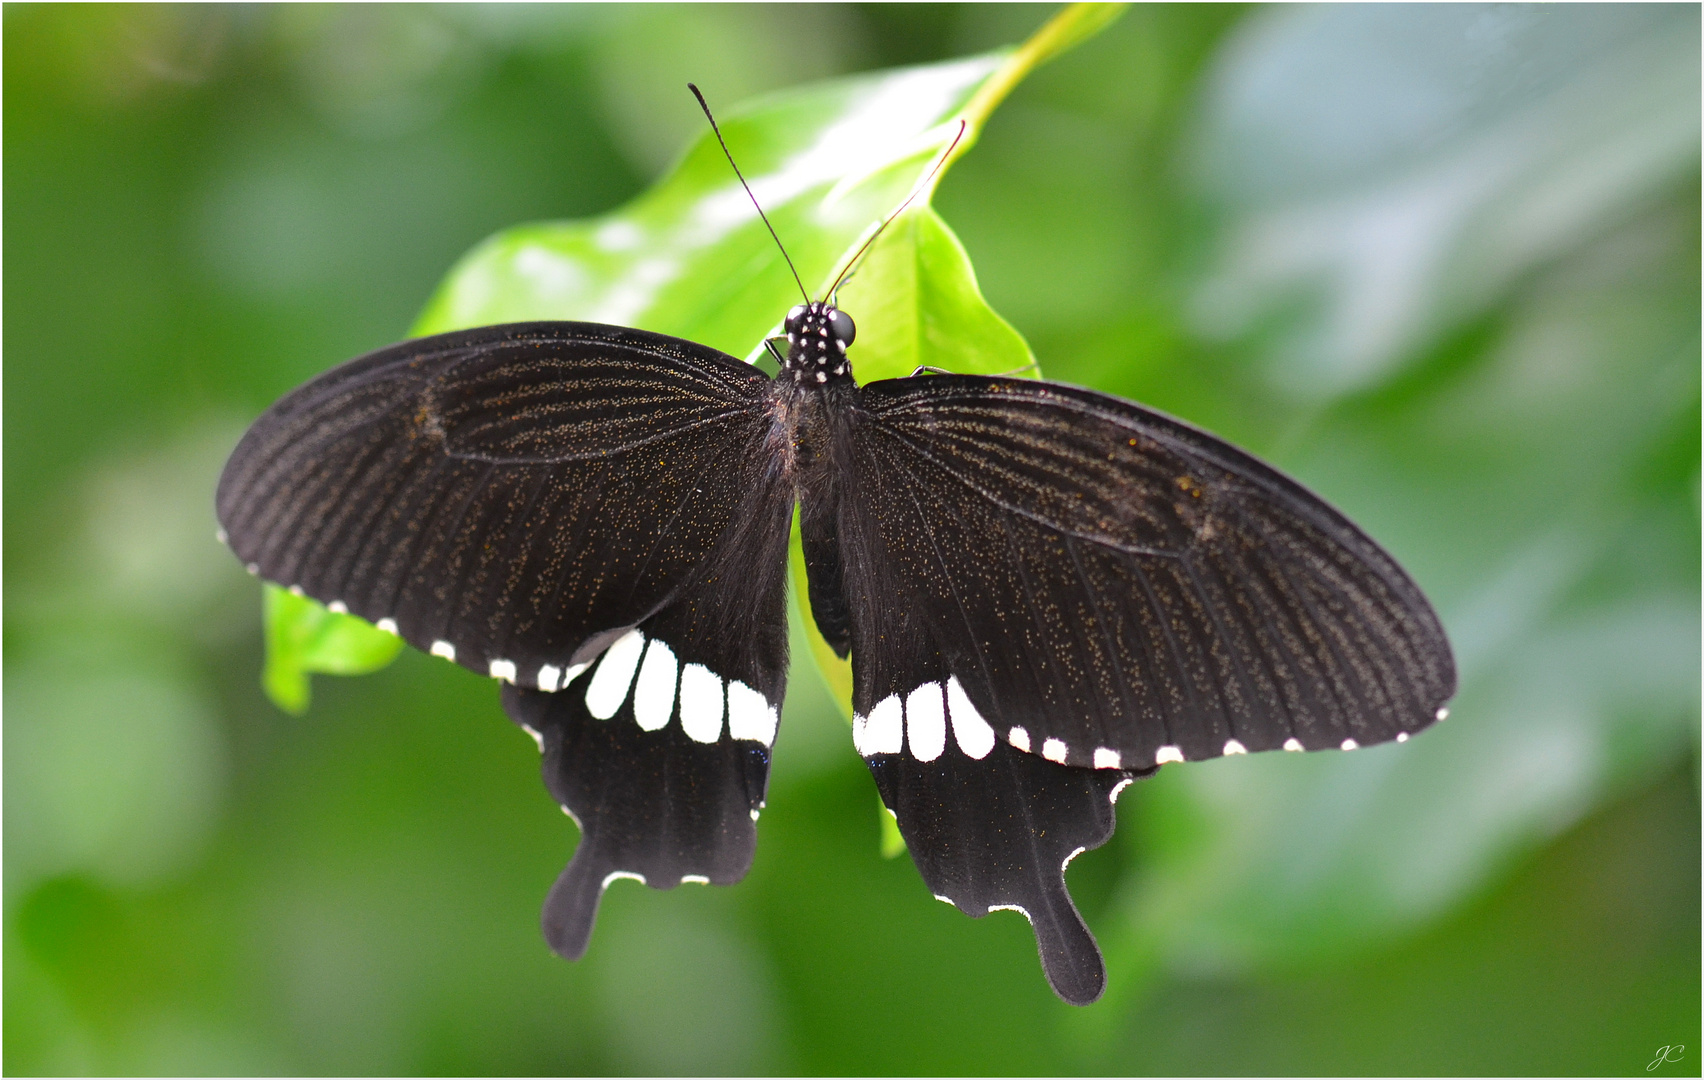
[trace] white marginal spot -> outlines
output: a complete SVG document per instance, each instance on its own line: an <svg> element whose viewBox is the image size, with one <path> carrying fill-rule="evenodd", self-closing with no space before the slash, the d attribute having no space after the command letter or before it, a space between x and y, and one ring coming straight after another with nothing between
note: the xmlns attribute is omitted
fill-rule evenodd
<svg viewBox="0 0 1704 1080"><path fill-rule="evenodd" d="M933 894L935 899L950 906L956 906L955 902L949 897L939 894Z"/></svg>
<svg viewBox="0 0 1704 1080"><path fill-rule="evenodd" d="M1062 864L1061 870L1064 871L1076 857L1084 853L1088 848L1080 846L1072 851L1065 859Z"/></svg>
<svg viewBox="0 0 1704 1080"><path fill-rule="evenodd" d="M643 875L633 872L617 870L610 873L603 880L600 890L606 890L615 881L621 879L628 879L637 881L642 884L646 884L646 880Z"/></svg>
<svg viewBox="0 0 1704 1080"><path fill-rule="evenodd" d="M386 617L378 620L375 624L376 628L382 631L395 635L399 633L396 622L392 618Z"/></svg>
<svg viewBox="0 0 1704 1080"><path fill-rule="evenodd" d="M251 562L246 564L245 568L250 575L259 575L259 567L257 563Z"/></svg>
<svg viewBox="0 0 1704 1080"><path fill-rule="evenodd" d="M1228 756L1248 753L1247 748L1237 740L1231 739L1226 742L1223 749L1223 754Z"/></svg>
<svg viewBox="0 0 1704 1080"><path fill-rule="evenodd" d="M996 741L996 736L993 730L975 708L955 675L949 679L947 685L948 714L955 740L961 751L972 759L981 760L991 752Z"/></svg>
<svg viewBox="0 0 1704 1080"><path fill-rule="evenodd" d="M1033 926L1033 920L1028 911L1023 906L1012 904L1005 904L1001 905L990 905L987 910L991 913L995 911L1013 911L1019 913Z"/></svg>
<svg viewBox="0 0 1704 1080"><path fill-rule="evenodd" d="M454 662L456 654L455 646L451 643L443 640L435 640L429 650L431 655L441 657Z"/></svg>
<svg viewBox="0 0 1704 1080"><path fill-rule="evenodd" d="M1440 722L1446 720L1449 715L1449 709L1446 707L1440 707L1436 713L1436 720Z"/></svg>
<svg viewBox="0 0 1704 1080"><path fill-rule="evenodd" d="M340 600L334 600L327 605L327 609L332 612L338 614L348 614L348 609L344 602Z"/></svg>
<svg viewBox="0 0 1704 1080"><path fill-rule="evenodd" d="M903 748L902 706L898 695L889 695L877 704L870 712L865 733L865 749L863 756L867 757L885 753L899 753Z"/></svg>
<svg viewBox="0 0 1704 1080"><path fill-rule="evenodd" d="M497 659L489 662L489 673L490 677L513 683L517 674L516 665L510 660Z"/></svg>
<svg viewBox="0 0 1704 1080"><path fill-rule="evenodd" d="M1355 739L1344 739L1340 746L1341 750L1348 751L1356 749L1360 746Z"/></svg>
<svg viewBox="0 0 1704 1080"><path fill-rule="evenodd" d="M923 763L937 759L944 749L946 736L946 718L941 684L932 682L921 685L906 696L904 713L907 744L912 756Z"/></svg>
<svg viewBox="0 0 1704 1080"><path fill-rule="evenodd" d="M581 675L592 665L590 661L570 666L562 675L557 688L566 688L570 683Z"/></svg>
<svg viewBox="0 0 1704 1080"><path fill-rule="evenodd" d="M691 874L681 876L680 880L682 884L690 883L707 885L710 884L710 880L707 876Z"/></svg>
<svg viewBox="0 0 1704 1080"><path fill-rule="evenodd" d="M294 584L289 587L288 591L293 595L299 597L304 597L305 593L302 587L298 584Z"/></svg>
<svg viewBox="0 0 1704 1080"><path fill-rule="evenodd" d="M1121 768L1121 755L1119 751L1103 747L1094 749L1093 756L1093 766L1097 769L1116 769Z"/></svg>
<svg viewBox="0 0 1704 1080"><path fill-rule="evenodd" d="M580 820L577 816L566 804L562 804L561 808L565 815L569 817L576 827L584 830Z"/></svg>
<svg viewBox="0 0 1704 1080"><path fill-rule="evenodd" d="M730 680L727 687L728 721L729 733L732 738L759 742L766 746L773 746L778 726L778 712L762 695L739 680ZM857 738L855 725L855 743Z"/></svg>
<svg viewBox="0 0 1704 1080"><path fill-rule="evenodd" d="M694 740L705 744L717 742L721 737L725 707L725 692L722 678L703 665L692 663L685 666L681 676L681 719L683 731Z"/></svg>
<svg viewBox="0 0 1704 1080"><path fill-rule="evenodd" d="M561 672L556 666L546 664L540 667L537 678L538 689L545 691L554 691L558 689Z"/></svg>
<svg viewBox="0 0 1704 1080"><path fill-rule="evenodd" d="M522 723L521 727L537 744L540 752L544 753L544 742L541 733L528 725Z"/></svg>
<svg viewBox="0 0 1704 1080"><path fill-rule="evenodd" d="M752 809L750 812L750 817L753 822L758 821L761 812L757 809Z"/></svg>
<svg viewBox="0 0 1704 1080"><path fill-rule="evenodd" d="M1115 806L1119 797L1123 790L1135 782L1132 778L1125 778L1116 785L1109 794L1109 801Z"/></svg>
<svg viewBox="0 0 1704 1080"><path fill-rule="evenodd" d="M586 691L586 706L591 715L598 719L609 719L618 711L625 700L645 644L644 636L634 628L608 647Z"/></svg>
<svg viewBox="0 0 1704 1080"><path fill-rule="evenodd" d="M1405 732L1397 734L1395 742L1399 743L1405 743L1409 738L1408 733Z"/></svg>
<svg viewBox="0 0 1704 1080"><path fill-rule="evenodd" d="M1015 726L1008 732L1008 742L1014 747L1023 752L1029 752L1031 748L1030 738L1026 729L1020 726Z"/></svg>
<svg viewBox="0 0 1704 1080"><path fill-rule="evenodd" d="M1292 737L1285 741L1282 748L1286 751L1297 752L1302 751L1306 748L1296 739Z"/></svg>
<svg viewBox="0 0 1704 1080"><path fill-rule="evenodd" d="M670 647L659 639L651 639L646 649L633 693L633 710L636 723L644 731L651 732L660 730L667 726L674 710L677 676L679 672L678 660Z"/></svg>
<svg viewBox="0 0 1704 1080"><path fill-rule="evenodd" d="M1181 762L1185 760L1180 748L1173 746L1160 746L1156 752L1155 757L1155 765L1171 762Z"/></svg>
<svg viewBox="0 0 1704 1080"><path fill-rule="evenodd" d="M215 536L217 542L221 544L228 544L228 533L221 527L216 529Z"/></svg>
<svg viewBox="0 0 1704 1080"><path fill-rule="evenodd" d="M1044 741L1042 748L1042 756L1047 759L1062 764L1066 762L1068 755L1068 748L1064 742L1056 738L1050 738Z"/></svg>

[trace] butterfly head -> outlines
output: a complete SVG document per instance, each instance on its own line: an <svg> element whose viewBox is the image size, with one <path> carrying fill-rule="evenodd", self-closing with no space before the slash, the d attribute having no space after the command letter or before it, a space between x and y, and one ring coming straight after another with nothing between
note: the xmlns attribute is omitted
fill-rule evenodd
<svg viewBox="0 0 1704 1080"><path fill-rule="evenodd" d="M793 307L788 314L784 327L789 347L783 370L784 377L790 373L792 380L798 385L822 385L851 378L847 350L855 338L856 329L851 317L827 301L814 301Z"/></svg>

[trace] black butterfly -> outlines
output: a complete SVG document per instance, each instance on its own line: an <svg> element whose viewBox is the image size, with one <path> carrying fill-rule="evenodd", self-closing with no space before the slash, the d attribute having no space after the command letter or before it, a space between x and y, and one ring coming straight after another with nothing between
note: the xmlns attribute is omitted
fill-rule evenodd
<svg viewBox="0 0 1704 1080"><path fill-rule="evenodd" d="M811 609L825 640L853 665L854 737L930 891L973 916L1016 909L1033 924L1046 976L1063 1000L1084 1005L1102 994L1105 966L1064 885L1065 864L1111 837L1118 793L1166 763L1265 750L1348 749L1407 737L1443 716L1456 681L1449 645L1424 595L1389 556L1335 510L1285 476L1207 433L1129 402L1065 385L1015 378L933 374L857 385L851 369L852 320L830 302L809 302L790 311L778 377L699 344L635 329L566 321L493 326L403 342L344 364L282 398L251 427L224 468L216 508L230 547L255 573L399 634L412 645L503 681L503 708L540 742L546 787L581 828L581 842L544 904L544 936L560 955L583 955L603 890L619 877L666 889L683 882L734 883L750 868L787 673L786 564L792 509L798 501Z"/></svg>

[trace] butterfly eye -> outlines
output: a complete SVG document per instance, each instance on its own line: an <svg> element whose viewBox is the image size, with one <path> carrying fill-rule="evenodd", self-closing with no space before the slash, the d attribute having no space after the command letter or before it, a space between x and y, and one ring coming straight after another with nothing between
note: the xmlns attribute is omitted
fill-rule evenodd
<svg viewBox="0 0 1704 1080"><path fill-rule="evenodd" d="M805 305L796 305L788 312L785 322L786 332L793 333L799 331L801 319L808 313Z"/></svg>
<svg viewBox="0 0 1704 1080"><path fill-rule="evenodd" d="M834 309L829 317L830 329L833 336L844 345L852 344L856 332L854 323L851 317L841 310Z"/></svg>

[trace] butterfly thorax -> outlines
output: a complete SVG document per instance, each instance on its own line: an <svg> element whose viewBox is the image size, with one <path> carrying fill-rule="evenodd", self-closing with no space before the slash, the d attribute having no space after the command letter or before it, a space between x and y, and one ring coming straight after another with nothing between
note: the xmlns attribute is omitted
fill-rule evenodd
<svg viewBox="0 0 1704 1080"><path fill-rule="evenodd" d="M846 353L855 336L855 325L847 314L825 301L815 301L795 307L789 312L784 325L789 346L780 376L799 386L821 386L851 380L851 368Z"/></svg>

